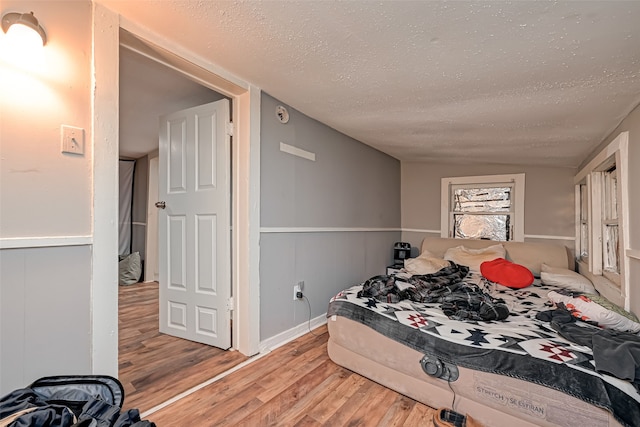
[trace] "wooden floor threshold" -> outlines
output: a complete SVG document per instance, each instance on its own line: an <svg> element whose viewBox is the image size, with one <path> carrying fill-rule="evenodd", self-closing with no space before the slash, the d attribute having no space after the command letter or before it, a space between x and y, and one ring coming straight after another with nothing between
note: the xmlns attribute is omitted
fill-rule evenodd
<svg viewBox="0 0 640 427"><path fill-rule="evenodd" d="M150 409L140 414L142 418L147 418L157 412L177 402L190 396L203 388L208 386L241 369L267 355L271 352L266 350L265 352L258 354L226 371L221 373L216 376L201 383L181 393L166 401L161 403Z"/></svg>

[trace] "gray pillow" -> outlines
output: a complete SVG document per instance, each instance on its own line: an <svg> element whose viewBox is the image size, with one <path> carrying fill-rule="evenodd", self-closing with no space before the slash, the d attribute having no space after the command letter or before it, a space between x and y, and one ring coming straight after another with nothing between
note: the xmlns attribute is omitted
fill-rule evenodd
<svg viewBox="0 0 640 427"><path fill-rule="evenodd" d="M139 252L135 252L119 260L119 285L130 285L136 283L140 280L142 270L141 267L141 261Z"/></svg>

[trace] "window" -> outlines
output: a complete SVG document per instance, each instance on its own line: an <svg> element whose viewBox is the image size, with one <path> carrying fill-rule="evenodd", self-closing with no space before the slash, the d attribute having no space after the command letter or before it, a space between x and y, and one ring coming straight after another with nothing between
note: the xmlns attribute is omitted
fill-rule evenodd
<svg viewBox="0 0 640 427"><path fill-rule="evenodd" d="M628 285L624 278L629 276L625 272L625 262L623 258L624 242L628 241L624 234L628 228L624 226L626 220L627 192L626 164L627 160L628 132L623 132L575 176L576 192L576 255L579 271L591 279L602 294L613 302L622 306L627 305Z"/></svg>
<svg viewBox="0 0 640 427"><path fill-rule="evenodd" d="M445 237L479 239L487 239L501 241L517 240L522 241L524 237L524 173L515 175L502 175L447 178L442 178L442 198L441 235Z"/></svg>
<svg viewBox="0 0 640 427"><path fill-rule="evenodd" d="M615 165L613 168L601 173L602 187L602 211L603 213L601 223L602 228L603 256L603 270L606 272L619 274L619 240L618 236L617 193L617 178Z"/></svg>

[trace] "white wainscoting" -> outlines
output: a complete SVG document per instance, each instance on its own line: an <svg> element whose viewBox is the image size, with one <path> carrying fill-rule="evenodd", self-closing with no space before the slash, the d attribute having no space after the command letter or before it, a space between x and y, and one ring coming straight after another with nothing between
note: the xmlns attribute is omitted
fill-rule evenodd
<svg viewBox="0 0 640 427"><path fill-rule="evenodd" d="M49 236L47 237L28 237L6 238L0 238L0 249L38 248L43 247L77 246L94 244L92 236Z"/></svg>

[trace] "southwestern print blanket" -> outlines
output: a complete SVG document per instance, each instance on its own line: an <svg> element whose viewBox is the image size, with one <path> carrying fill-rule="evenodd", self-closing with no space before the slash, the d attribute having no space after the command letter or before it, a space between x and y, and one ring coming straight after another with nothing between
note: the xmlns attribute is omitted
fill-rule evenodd
<svg viewBox="0 0 640 427"><path fill-rule="evenodd" d="M640 426L640 395L630 382L596 372L594 367L592 351L587 347L577 345L563 338L550 327L549 323L536 319L536 313L552 309L547 296L548 292L559 289L553 286L542 285L537 278L533 285L523 289L513 290L489 281L477 274L469 274L463 281L478 286L492 297L503 299L511 314L503 321L465 321L450 319L443 313L438 302L420 303L406 299L395 302L386 302L362 295L363 284L354 286L339 293L330 300L327 317L335 315L346 317L364 324L382 334L420 352L434 356L443 361L471 369L510 376L543 385L563 392L610 411L621 424L628 426Z"/></svg>

